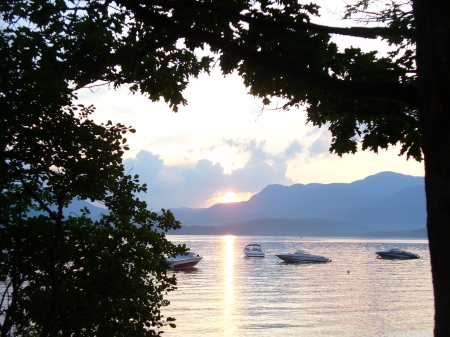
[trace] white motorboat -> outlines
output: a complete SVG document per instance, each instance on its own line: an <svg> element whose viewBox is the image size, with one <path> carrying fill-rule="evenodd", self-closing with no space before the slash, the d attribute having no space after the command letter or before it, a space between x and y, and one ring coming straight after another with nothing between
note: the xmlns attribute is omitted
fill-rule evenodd
<svg viewBox="0 0 450 337"><path fill-rule="evenodd" d="M198 264L202 258L200 255L193 252L189 252L185 255L180 254L173 257L166 258L166 262L169 264L170 268L175 270L194 267Z"/></svg>
<svg viewBox="0 0 450 337"><path fill-rule="evenodd" d="M296 262L309 263L313 263L332 262L330 261L332 260L327 257L322 256L318 255L313 255L301 250L298 250L293 253L286 253L276 254L276 256L286 262Z"/></svg>
<svg viewBox="0 0 450 337"><path fill-rule="evenodd" d="M249 244L245 246L244 250L243 250L245 255L248 257L265 257L265 253L262 251L261 246L262 245L256 244Z"/></svg>
<svg viewBox="0 0 450 337"><path fill-rule="evenodd" d="M420 258L420 256L414 253L409 252L405 251L395 248L394 248L387 251L377 251L376 254L377 254L379 258L392 259L416 259Z"/></svg>

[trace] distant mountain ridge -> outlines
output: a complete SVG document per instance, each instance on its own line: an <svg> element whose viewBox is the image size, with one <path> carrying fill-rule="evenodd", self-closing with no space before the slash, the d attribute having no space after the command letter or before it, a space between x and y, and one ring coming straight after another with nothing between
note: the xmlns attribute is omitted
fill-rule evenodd
<svg viewBox="0 0 450 337"><path fill-rule="evenodd" d="M245 202L222 204L217 204L203 210L177 209L171 209L177 219L185 226L216 226L233 225L260 219L315 219L319 218L325 221L335 221L369 228L373 231L409 231L425 227L426 221L424 178L405 175L393 172L382 172L351 183L315 184L295 184L290 186L276 185L268 186Z"/></svg>
<svg viewBox="0 0 450 337"><path fill-rule="evenodd" d="M106 214L110 212L106 208L98 207L89 202L82 200L74 199L68 206L63 209L64 217L72 216L77 217L81 215L81 209L87 208L90 213L90 217L94 220L100 220L102 212ZM47 213L42 211L40 212L34 211L30 211L28 216L37 216L41 214L47 215ZM56 211L56 206L49 207L52 211Z"/></svg>
<svg viewBox="0 0 450 337"><path fill-rule="evenodd" d="M171 234L217 234L229 232L239 235L290 235L313 236L365 236L380 233L384 235L397 235L421 229L425 230L426 220L424 177L415 177L392 172L382 172L351 183L313 184L295 184L290 186L276 185L269 185L245 202L217 204L205 209L179 208L170 209L182 224L183 228ZM108 213L106 209L97 207L83 200L75 200L63 211L67 215L79 216L81 208L86 207L90 210L92 219L97 220L102 213Z"/></svg>

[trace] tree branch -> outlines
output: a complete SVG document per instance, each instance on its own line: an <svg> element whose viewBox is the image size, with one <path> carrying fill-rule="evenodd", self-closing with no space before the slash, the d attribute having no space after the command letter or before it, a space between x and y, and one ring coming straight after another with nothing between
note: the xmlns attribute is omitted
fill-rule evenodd
<svg viewBox="0 0 450 337"><path fill-rule="evenodd" d="M117 0L117 2L135 12L136 17L150 25L162 25L168 29L179 38L188 38L203 41L224 52L232 54L238 58L254 65L283 77L290 78L299 83L315 88L321 91L329 91L331 90L347 99L356 98L379 99L403 103L411 108L418 108L418 103L417 88L410 84L405 84L393 82L369 82L347 81L336 79L314 70L304 67L299 66L292 60L281 59L266 52L256 51L251 50L233 41L224 39L220 36L214 34L203 30L178 23L163 15L142 7L134 1L126 0Z"/></svg>
<svg viewBox="0 0 450 337"><path fill-rule="evenodd" d="M252 24L269 28L282 29L305 30L311 30L318 33L333 34L373 39L380 37L393 36L402 36L410 38L414 38L416 34L414 29L403 28L401 27L396 28L386 27L335 27L319 25L309 22L277 22L270 18L256 18L251 16L251 14L237 14L210 3L205 3L194 1L162 0L141 0L134 2L149 6L161 6L169 9L174 8L180 9L189 8L202 10L216 13L235 21L241 21ZM121 0L116 2L123 3Z"/></svg>
<svg viewBox="0 0 450 337"><path fill-rule="evenodd" d="M177 40L177 37L168 36L168 37L156 43L145 44L145 41L144 43L144 47L140 50L136 56L135 61L134 60L131 70L133 80L134 79L136 75L136 74L139 64L146 55L150 52L154 51L159 48L161 48L168 44Z"/></svg>

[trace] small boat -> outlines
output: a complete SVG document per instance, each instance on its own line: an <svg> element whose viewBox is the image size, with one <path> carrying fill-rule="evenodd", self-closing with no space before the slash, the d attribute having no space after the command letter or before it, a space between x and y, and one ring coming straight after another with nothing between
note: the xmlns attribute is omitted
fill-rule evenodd
<svg viewBox="0 0 450 337"><path fill-rule="evenodd" d="M296 262L309 263L313 263L332 262L330 261L332 260L327 257L322 256L318 255L312 255L306 252L301 250L298 250L293 253L288 253L276 254L276 256L286 262Z"/></svg>
<svg viewBox="0 0 450 337"><path fill-rule="evenodd" d="M248 257L265 257L265 253L262 250L260 245L258 244L249 244L245 246L244 250L243 250L245 255Z"/></svg>
<svg viewBox="0 0 450 337"><path fill-rule="evenodd" d="M187 268L191 268L197 265L199 261L203 258L200 255L193 252L188 252L186 255L180 254L173 257L166 258L166 262L169 264L170 268L175 270Z"/></svg>
<svg viewBox="0 0 450 337"><path fill-rule="evenodd" d="M393 259L416 259L420 258L420 256L414 253L409 252L405 251L395 248L394 248L387 251L377 251L376 253L378 258Z"/></svg>

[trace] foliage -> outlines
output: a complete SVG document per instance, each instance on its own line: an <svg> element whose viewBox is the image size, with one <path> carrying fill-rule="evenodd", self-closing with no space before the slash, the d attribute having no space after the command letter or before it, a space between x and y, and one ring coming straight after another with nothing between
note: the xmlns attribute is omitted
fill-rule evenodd
<svg viewBox="0 0 450 337"><path fill-rule="evenodd" d="M415 56L409 52L399 57L394 57L399 51L391 52L389 57L379 57L376 52L363 52L358 48L347 48L340 52L334 43L330 42L330 36L314 29L307 30L301 23L309 22L310 18L307 14L293 16L292 9L296 6L290 5L267 9L267 14L260 13L261 8L249 13L252 19L249 25L241 25L237 30L237 42L267 58L267 62L273 62L272 68L255 63L253 59L243 59L240 64L234 62L251 93L262 98L269 103L273 97L281 97L289 101L283 107L287 109L293 106L306 105L308 121L318 126L328 126L333 138L330 150L340 155L350 152L355 153L360 142L363 150L370 149L376 152L380 149L387 149L390 145L402 144L401 153L418 160L422 160L420 131L418 125L418 112L416 104L402 100L400 91L414 85L415 79L410 72L414 72L414 65L411 60ZM383 97L382 86L389 86L393 84L397 85L393 90L400 92L398 97ZM266 27L259 21L262 16L269 17L276 23ZM403 43L403 39L395 40L393 35L385 35L390 44ZM293 12L307 11L299 5ZM389 28L394 30L400 28L391 23ZM227 60L230 53L226 52L221 58ZM286 29L285 21L291 25ZM401 29L412 29L409 25ZM275 68L281 63L283 68ZM377 21L383 22L384 16ZM309 15L315 14L311 10Z"/></svg>
<svg viewBox="0 0 450 337"><path fill-rule="evenodd" d="M186 103L181 93L188 83L189 76L197 76L201 69L207 69L209 58L198 60L193 53L185 50L178 50L175 46L176 40L167 29L155 32L150 25L136 21L130 11L118 8L106 1L39 1L19 1L0 3L0 9L3 21L1 55L6 62L2 67L2 85L11 88L21 88L21 92L3 92L15 95L39 95L40 100L48 97L41 105L68 103L75 89L96 83L108 83L116 87L126 83L134 83L130 89L148 94L151 99L156 100L162 97L176 110L177 105ZM33 86L36 78L40 79L38 86ZM17 82L26 80L26 84Z"/></svg>
<svg viewBox="0 0 450 337"><path fill-rule="evenodd" d="M172 221L168 215L161 216L140 214L148 219L142 226L128 225L119 222L115 216L111 215L94 224L86 215L79 218L70 217L63 223L64 231L56 252L50 244L54 239L54 222L47 217L29 219L21 226L7 226L2 229L2 276L6 274L9 287L8 291L11 297L8 311L3 314L6 319L11 319L13 335L20 336L46 335L51 336L65 335L90 336L119 336L134 335L138 336L155 335L154 329L165 324L159 308L168 305L168 301L163 299L163 294L174 289L176 277L167 275L164 260L160 254L164 251L168 252L176 250L152 227ZM53 265L48 264L53 259Z"/></svg>
<svg viewBox="0 0 450 337"><path fill-rule="evenodd" d="M403 6L389 7L375 18L379 22L385 23L387 27L373 31L369 28L362 32L315 25L310 22L318 13L318 7L312 4L304 5L292 0L258 2L246 0L204 2L151 0L131 1L49 1L37 0L3 5L4 20L10 23L4 34L22 42L36 45L36 55L42 55L39 62L49 59L57 60L55 67L65 72L64 76L76 88L101 82L117 86L128 84L133 92L140 91L153 100L164 99L176 111L178 105L187 103L182 95L190 76L197 76L201 70L208 71L211 63L217 61L210 57L197 57L196 49L207 48L216 53L224 74L237 70L252 94L262 98L268 104L274 96L287 99L286 109L303 104L307 106L308 120L317 126L328 126L334 138L330 150L340 154L356 151L360 142L363 149L380 150L396 144L401 144L401 153L418 160L422 160L420 131L418 125L414 55L412 49L414 24L412 17L402 12ZM351 34L374 38L378 36L399 47L387 57L379 57L376 52L363 53L359 48L350 48L340 51L330 40L330 33ZM348 8L348 17L360 12L370 3L365 0ZM40 38L39 44L34 43L36 34ZM24 19L27 25L18 25Z"/></svg>
<svg viewBox="0 0 450 337"><path fill-rule="evenodd" d="M147 211L145 203L134 197L135 193L147 190L138 184L138 176L125 175L121 157L128 148L125 134L135 130L120 124L98 125L88 118L95 108L73 105L77 88L100 81L106 81L119 86L123 80L116 72L114 63L109 60L124 42L119 39L122 13L109 13L104 5L79 15L76 2L66 9L64 1L1 2L2 28L0 35L0 108L2 112L0 127L1 156L0 177L1 186L0 201L0 287L1 291L0 336L58 336L101 336L152 335L165 324L173 325L173 319L163 317L159 309L169 304L162 296L175 288L175 277L167 274L163 256L186 252L186 246L174 246L165 237L165 231L181 227L169 211L160 215ZM181 63L175 70L170 67L170 57L162 61L155 70L160 95L173 104L183 103L182 96L172 96L171 86L184 89L190 72L195 76L198 66L189 55L174 55ZM92 222L85 209L77 216L64 214L63 210L74 198L102 201L108 209L100 221ZM169 75L165 86L162 79ZM41 215L32 217L33 211Z"/></svg>
<svg viewBox="0 0 450 337"><path fill-rule="evenodd" d="M0 233L1 252L0 259L0 278L3 296L0 313L2 318L1 335L30 336L34 335L51 336L63 335L92 336L154 335L154 327L159 328L172 319L165 320L160 312L160 307L168 305L168 301L163 299L163 294L175 289L176 278L167 274L164 256L185 252L186 246L174 246L165 237L164 232L181 227L171 213L163 211L161 216L147 210L145 203L132 195L147 188L138 184L138 177L124 174L121 159L126 143L123 133L134 130L119 124L96 125L88 117L94 107L64 107L57 115L51 116L42 113L28 124L26 119L20 119L21 129L13 129L13 123L6 123L9 143L3 150L4 161L1 168L2 189L0 211L1 220ZM73 198L100 200L108 207L100 221L92 222L86 208L78 215L64 215L63 210ZM30 216L30 210L40 211L40 216Z"/></svg>

